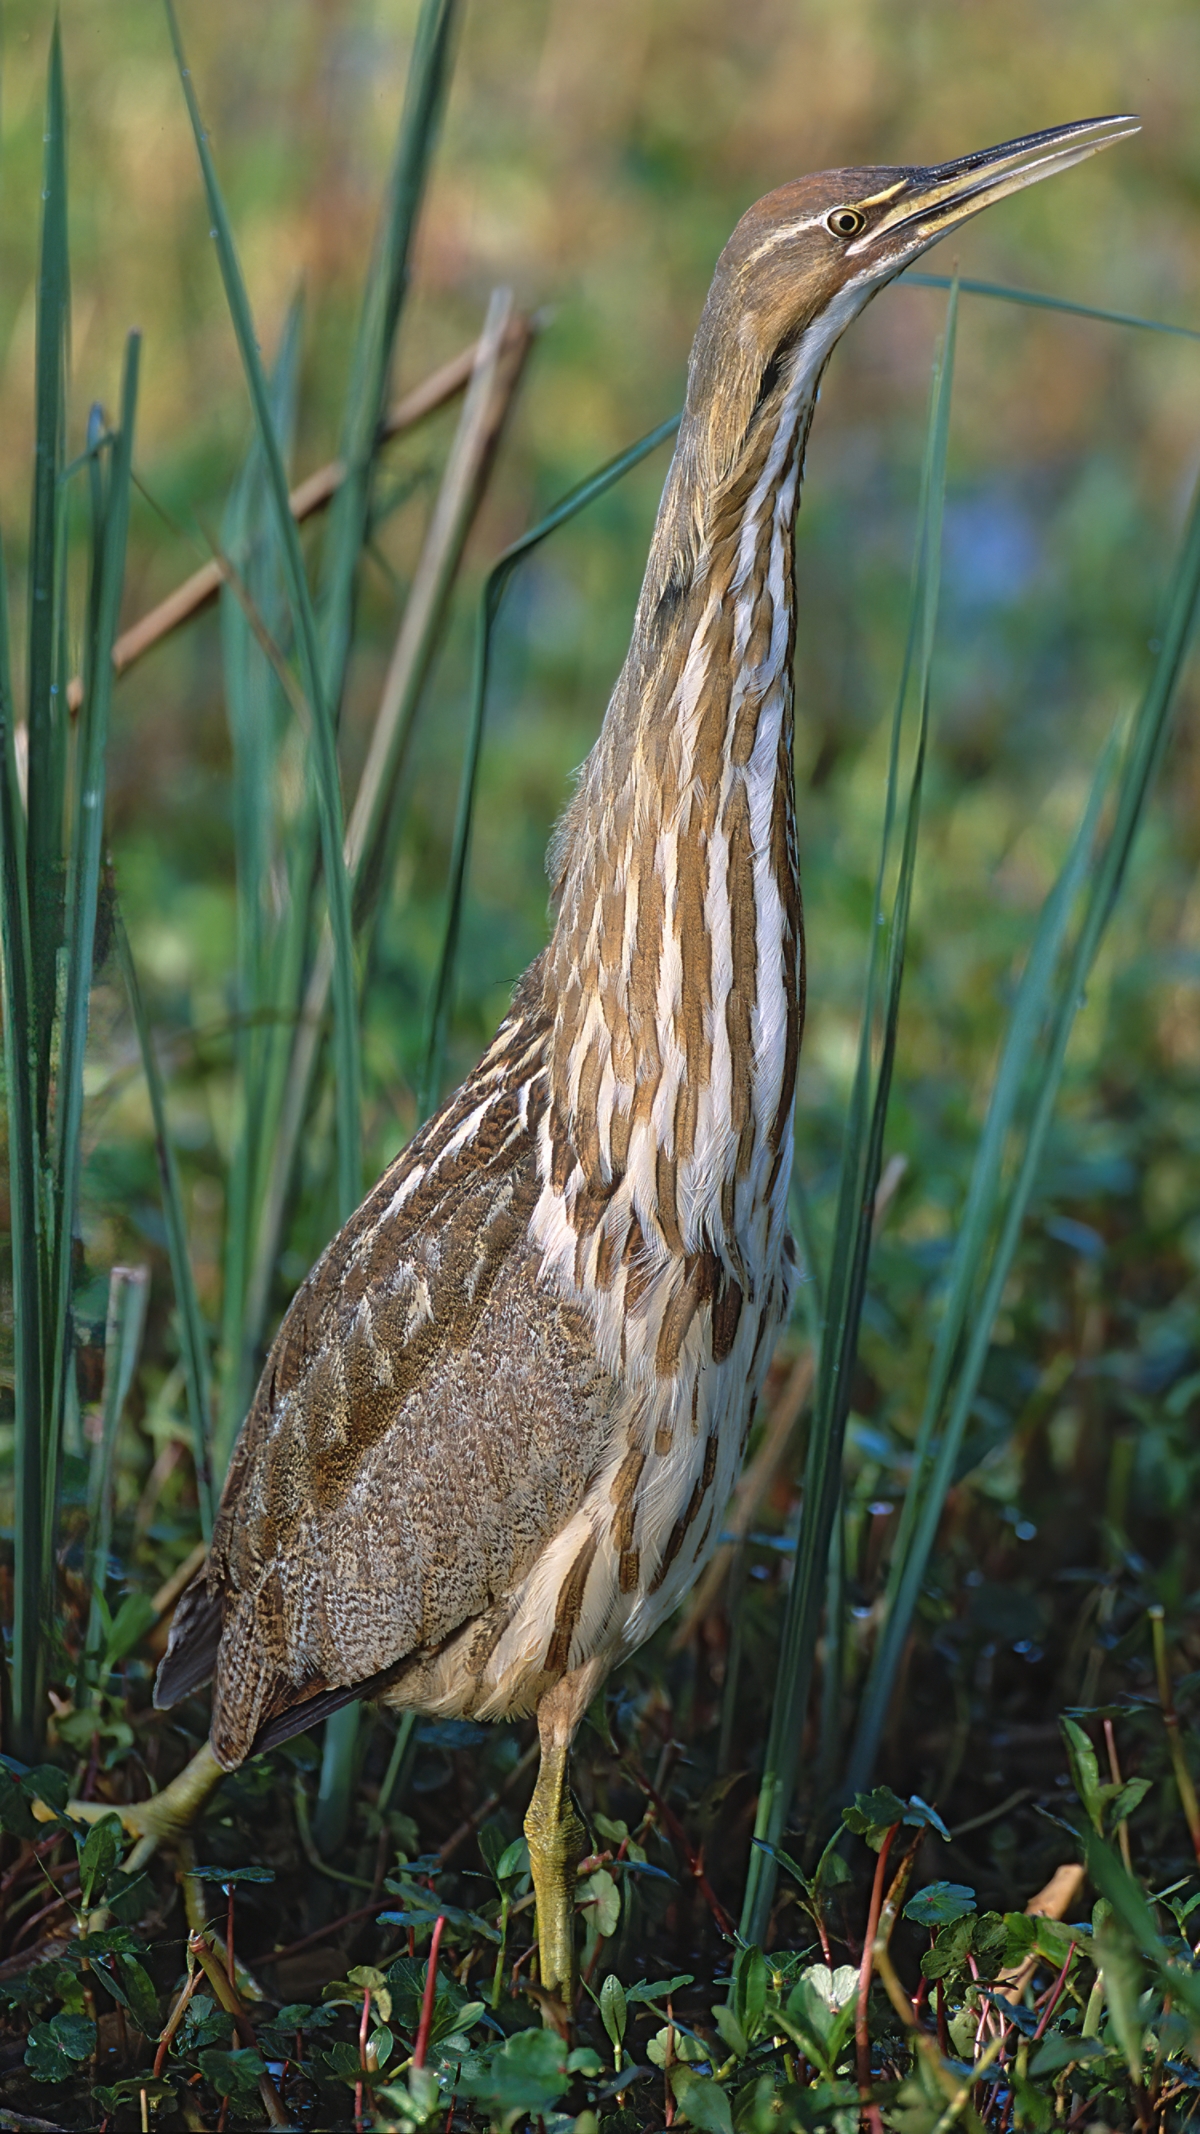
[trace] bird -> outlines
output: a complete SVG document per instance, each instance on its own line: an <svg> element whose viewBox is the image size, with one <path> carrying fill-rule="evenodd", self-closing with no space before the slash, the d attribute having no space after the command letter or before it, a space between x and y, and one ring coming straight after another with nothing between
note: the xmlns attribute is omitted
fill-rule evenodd
<svg viewBox="0 0 1200 2134"><path fill-rule="evenodd" d="M281 1323L231 1461L205 1567L180 1598L155 1688L165 1708L213 1681L211 1737L171 1786L123 1814L145 1843L183 1830L224 1773L360 1696L426 1714L500 1720L536 1712L541 1761L527 1817L541 1987L570 2005L575 1986L572 1891L585 1836L569 1787L571 1740L602 1682L674 1610L711 1554L797 1271L787 1214L806 964L793 780L794 529L807 442L822 376L838 338L883 286L973 214L1137 131L1122 114L1037 132L939 165L841 168L787 182L747 210L720 255L690 356L683 418L659 508L626 660L549 854L553 929L480 1063L414 1136L310 1271Z"/></svg>

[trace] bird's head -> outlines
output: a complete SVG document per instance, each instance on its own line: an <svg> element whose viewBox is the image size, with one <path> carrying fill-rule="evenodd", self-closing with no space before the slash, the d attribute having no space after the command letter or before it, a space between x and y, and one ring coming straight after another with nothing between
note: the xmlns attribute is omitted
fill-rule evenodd
<svg viewBox="0 0 1200 2134"><path fill-rule="evenodd" d="M743 216L721 255L694 345L688 387L688 410L701 434L694 439L709 479L720 481L735 470L756 428L776 430L789 399L796 405L810 399L833 344L873 294L947 234L987 206L1063 170L1139 130L1137 118L1122 114L1057 127L931 167L865 167L819 172L785 185L761 199Z"/></svg>

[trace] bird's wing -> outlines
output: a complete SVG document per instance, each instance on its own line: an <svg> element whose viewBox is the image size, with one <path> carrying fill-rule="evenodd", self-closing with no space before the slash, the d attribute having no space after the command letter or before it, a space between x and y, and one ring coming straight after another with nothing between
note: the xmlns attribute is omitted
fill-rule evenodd
<svg viewBox="0 0 1200 2134"><path fill-rule="evenodd" d="M545 1104L545 1029L535 968L481 1066L405 1151L328 1249L294 1299L273 1346L229 1471L203 1589L185 1597L155 1694L165 1704L202 1680L219 1618L212 1741L220 1762L235 1765L288 1715L330 1703L393 1672L411 1655L434 1651L463 1624L497 1605L573 1513L608 1443L615 1386L598 1365L581 1310L539 1284L527 1227L538 1190L535 1135Z"/></svg>

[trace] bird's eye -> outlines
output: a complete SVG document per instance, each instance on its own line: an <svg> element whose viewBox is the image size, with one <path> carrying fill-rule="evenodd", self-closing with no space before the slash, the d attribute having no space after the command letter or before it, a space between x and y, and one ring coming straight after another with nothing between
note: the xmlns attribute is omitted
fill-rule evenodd
<svg viewBox="0 0 1200 2134"><path fill-rule="evenodd" d="M854 207L839 207L831 212L827 218L827 226L832 233L841 238L849 238L857 234L865 227L866 219L865 215Z"/></svg>

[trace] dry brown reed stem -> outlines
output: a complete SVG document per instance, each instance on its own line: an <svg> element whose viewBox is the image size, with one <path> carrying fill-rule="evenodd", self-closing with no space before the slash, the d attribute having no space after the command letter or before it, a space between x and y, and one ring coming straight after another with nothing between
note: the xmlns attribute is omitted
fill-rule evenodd
<svg viewBox="0 0 1200 2134"><path fill-rule="evenodd" d="M395 641L366 758L346 830L344 854L353 889L357 891L376 852L386 812L402 770L420 690L436 638L438 622L483 495L491 465L533 341L534 323L514 310L510 296L496 292L484 332L475 348L470 386ZM327 923L322 930L292 1051L282 1111L273 1147L247 1301L246 1324L257 1330L263 1323L287 1192L307 1104L333 972L332 937Z"/></svg>
<svg viewBox="0 0 1200 2134"><path fill-rule="evenodd" d="M195 1932L189 1937L188 1950L202 1968L219 2006L229 2015L242 2045L261 2054L254 2031L236 1990L206 1936ZM292 2124L272 2078L264 2063L258 2082L259 2091L270 2125L287 2128Z"/></svg>
<svg viewBox="0 0 1200 2134"><path fill-rule="evenodd" d="M202 1541L197 1543L177 1569L157 1590L152 1597L151 1604L156 1616L160 1618L167 1614L175 1605L183 1591L203 1565L207 1555L207 1544Z"/></svg>
<svg viewBox="0 0 1200 2134"><path fill-rule="evenodd" d="M116 639L113 649L113 669L118 676L215 598L226 578L220 559L213 559L193 573L152 609ZM440 367L388 409L380 428L380 444L421 422L467 386L476 360L478 343L472 344ZM339 458L316 470L292 491L289 499L292 516L300 523L328 505L345 476L345 466ZM83 697L83 678L75 675L68 684L67 703L72 715L79 711Z"/></svg>
<svg viewBox="0 0 1200 2134"><path fill-rule="evenodd" d="M1103 1723L1111 1780L1119 1788L1123 1783L1112 1720L1106 1716ZM1123 1862L1128 1873L1133 1873L1130 1839L1127 1819L1122 1818L1117 1827L1117 1834Z"/></svg>

